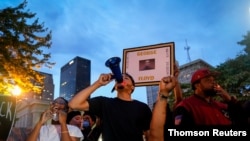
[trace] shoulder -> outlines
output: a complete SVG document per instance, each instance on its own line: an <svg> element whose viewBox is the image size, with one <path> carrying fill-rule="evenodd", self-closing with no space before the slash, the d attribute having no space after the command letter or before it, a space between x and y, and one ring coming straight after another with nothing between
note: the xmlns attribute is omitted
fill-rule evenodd
<svg viewBox="0 0 250 141"><path fill-rule="evenodd" d="M147 107L149 106L145 103L137 100L133 100L133 103L136 104Z"/></svg>
<svg viewBox="0 0 250 141"><path fill-rule="evenodd" d="M79 138L83 137L83 135L80 129L77 127L76 126L67 124L67 125L69 132L70 136L79 137Z"/></svg>
<svg viewBox="0 0 250 141"><path fill-rule="evenodd" d="M80 130L77 126L73 125L67 124L68 129L70 130L70 129L74 130L75 129L79 129Z"/></svg>
<svg viewBox="0 0 250 141"><path fill-rule="evenodd" d="M56 129L56 126L51 124L45 124L41 127L41 131L44 130L52 129Z"/></svg>
<svg viewBox="0 0 250 141"><path fill-rule="evenodd" d="M88 100L90 104L91 103L103 103L104 102L105 104L105 101L109 101L113 98L110 98L102 96L95 96L97 97L93 97Z"/></svg>
<svg viewBox="0 0 250 141"><path fill-rule="evenodd" d="M186 98L185 98L181 101L180 102L178 105L184 105L188 103L192 103L192 102L197 100L197 96L195 96L194 94L190 96Z"/></svg>
<svg viewBox="0 0 250 141"><path fill-rule="evenodd" d="M103 96L95 96L97 97L93 97L89 100L91 101L96 100L111 100L115 98L111 98Z"/></svg>
<svg viewBox="0 0 250 141"><path fill-rule="evenodd" d="M145 103L137 100L133 100L134 103L137 103L143 105L148 105Z"/></svg>
<svg viewBox="0 0 250 141"><path fill-rule="evenodd" d="M193 106L196 100L196 97L194 95L190 95L192 96L186 98L181 101L176 105L175 112L180 113L178 112L182 112L188 110L192 107L192 104Z"/></svg>
<svg viewBox="0 0 250 141"><path fill-rule="evenodd" d="M151 110L149 106L145 103L137 100L133 100L133 105L137 107L141 107L139 108L144 109L147 111L151 113Z"/></svg>

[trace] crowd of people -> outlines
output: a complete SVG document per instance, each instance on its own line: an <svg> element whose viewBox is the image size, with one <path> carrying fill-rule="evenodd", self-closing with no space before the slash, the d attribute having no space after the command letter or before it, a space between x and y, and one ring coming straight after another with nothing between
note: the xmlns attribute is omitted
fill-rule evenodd
<svg viewBox="0 0 250 141"><path fill-rule="evenodd" d="M169 135L167 129L171 128L209 126L227 126L250 125L249 110L249 102L241 103L235 96L231 96L227 91L223 89L221 85L216 82L216 76L219 74L206 68L200 69L193 73L191 80L191 85L193 90L193 94L187 98L183 98L182 90L178 81L179 70L175 64L174 69L174 76L165 76L160 80L159 85L158 96L152 111L150 109L148 105L132 98L132 94L135 88L135 82L132 76L127 73L122 74L123 82L121 83L116 82L114 88L117 92L117 96L113 98L100 96L89 98L97 89L110 83L113 79L111 73L105 74L101 74L98 79L93 84L77 93L69 102L62 97L59 97L52 102L49 109L45 111L27 139L27 141L41 140L56 141L98 141L98 138L102 138L102 141L166 141ZM174 94L174 103L172 108L168 102L171 92ZM216 100L214 96L220 96L223 101Z"/></svg>

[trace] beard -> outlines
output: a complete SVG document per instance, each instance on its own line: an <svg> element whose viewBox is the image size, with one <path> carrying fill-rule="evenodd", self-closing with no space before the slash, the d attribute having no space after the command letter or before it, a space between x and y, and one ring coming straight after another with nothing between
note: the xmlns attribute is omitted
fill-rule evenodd
<svg viewBox="0 0 250 141"><path fill-rule="evenodd" d="M119 85L118 84L117 89L124 89L124 86L123 85Z"/></svg>
<svg viewBox="0 0 250 141"><path fill-rule="evenodd" d="M207 96L216 96L217 94L217 92L213 89L209 89L207 90L203 90L204 94Z"/></svg>

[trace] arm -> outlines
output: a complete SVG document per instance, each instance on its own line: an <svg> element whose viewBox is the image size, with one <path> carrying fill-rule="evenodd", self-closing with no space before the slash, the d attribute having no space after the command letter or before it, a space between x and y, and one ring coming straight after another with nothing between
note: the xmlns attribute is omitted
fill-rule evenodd
<svg viewBox="0 0 250 141"><path fill-rule="evenodd" d="M43 125L44 124L50 119L52 118L51 113L51 111L49 110L45 110L47 111L43 112L41 116L39 121L37 123L34 128L31 132L27 138L27 140L25 141L33 141L37 140L40 132L40 130Z"/></svg>
<svg viewBox="0 0 250 141"><path fill-rule="evenodd" d="M158 98L155 105L154 110L153 108L152 119L150 125L150 130L149 141L163 141L164 139L164 126L167 114L166 110L167 104L167 98L169 94L175 86L176 84L176 79L173 77L165 77L160 81L159 88L159 93Z"/></svg>
<svg viewBox="0 0 250 141"><path fill-rule="evenodd" d="M59 122L61 126L61 141L74 141L70 136L69 131L67 127L66 120L67 116L65 112L61 111L59 111Z"/></svg>
<svg viewBox="0 0 250 141"><path fill-rule="evenodd" d="M236 103L237 102L237 98L232 96L230 96L230 94L219 85L218 84L214 86L214 89L217 93L225 102L230 103Z"/></svg>
<svg viewBox="0 0 250 141"><path fill-rule="evenodd" d="M160 98L158 98L158 99L153 110L152 115L152 119L150 125L150 130L149 141L163 141L164 139L164 128L165 120L167 115L166 108L167 104L167 100Z"/></svg>
<svg viewBox="0 0 250 141"><path fill-rule="evenodd" d="M175 109L175 108L178 104L179 103L181 102L183 98L182 94L182 90L179 83L178 84L178 80L174 89L174 94L175 100L173 105L173 109Z"/></svg>
<svg viewBox="0 0 250 141"><path fill-rule="evenodd" d="M176 80L176 85L174 89L174 100L175 100L173 105L173 109L175 109L176 105L181 101L182 101L183 97L182 90L180 85L178 81L179 71L178 67L175 62L174 67L174 76Z"/></svg>
<svg viewBox="0 0 250 141"><path fill-rule="evenodd" d="M66 113L63 111L59 111L59 122L61 126L61 141L80 141L80 138L70 136L68 128L66 122L67 117L67 113Z"/></svg>
<svg viewBox="0 0 250 141"><path fill-rule="evenodd" d="M225 90L219 85L217 85L219 84L215 85L214 89L216 90L218 95L223 99L228 106L227 110L230 118L231 118L232 123L236 125L243 125L244 127L245 122L246 122L244 118L244 114L246 113L243 108L241 102L237 100L236 96L232 96Z"/></svg>
<svg viewBox="0 0 250 141"><path fill-rule="evenodd" d="M87 100L92 93L97 89L102 86L106 85L107 84L111 81L111 74L101 74L98 80L88 87L82 90L78 93L70 100L68 106L69 104L69 107L73 109L78 110L88 111L89 107L89 105L87 101Z"/></svg>

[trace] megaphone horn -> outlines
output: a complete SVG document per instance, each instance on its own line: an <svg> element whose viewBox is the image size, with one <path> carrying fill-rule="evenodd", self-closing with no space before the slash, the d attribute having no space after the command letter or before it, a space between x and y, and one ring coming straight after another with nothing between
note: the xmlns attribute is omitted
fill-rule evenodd
<svg viewBox="0 0 250 141"><path fill-rule="evenodd" d="M118 83L122 83L123 81L123 79L121 71L119 64L121 60L119 57L111 57L113 58L109 58L105 63L106 66L110 68L113 74L113 76L112 76Z"/></svg>

